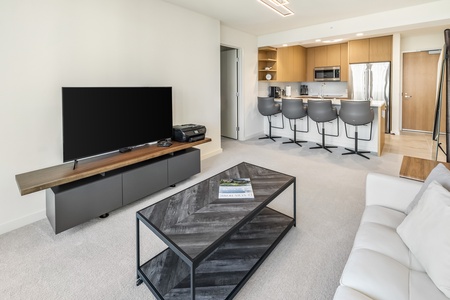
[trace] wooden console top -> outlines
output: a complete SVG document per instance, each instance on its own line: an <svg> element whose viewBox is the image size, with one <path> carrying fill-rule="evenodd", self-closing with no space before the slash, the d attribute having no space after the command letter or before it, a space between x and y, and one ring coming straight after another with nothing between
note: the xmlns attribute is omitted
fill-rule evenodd
<svg viewBox="0 0 450 300"><path fill-rule="evenodd" d="M438 161L419 158L416 157L404 156L402 162L400 171L398 176L405 178L420 181L425 181L428 176L435 166L436 167L440 163L441 163L450 170L450 163L442 162Z"/></svg>
<svg viewBox="0 0 450 300"><path fill-rule="evenodd" d="M21 195L25 195L42 190L78 180L109 171L141 162L147 160L203 144L211 141L211 138L206 138L202 140L188 143L172 141L171 147L159 147L155 144L138 147L129 152L123 153L116 152L91 158L80 160L73 171L73 162L50 167L29 172L16 175L15 177Z"/></svg>

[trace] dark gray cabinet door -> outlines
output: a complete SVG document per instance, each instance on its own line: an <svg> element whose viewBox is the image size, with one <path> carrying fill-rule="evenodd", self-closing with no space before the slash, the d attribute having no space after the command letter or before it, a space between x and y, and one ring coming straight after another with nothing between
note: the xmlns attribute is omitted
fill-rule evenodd
<svg viewBox="0 0 450 300"><path fill-rule="evenodd" d="M117 174L110 176L103 176L99 175L86 179L56 187L46 190L46 196L47 216L55 232L58 233L82 223L114 210L122 206L122 193L121 174Z"/></svg>
<svg viewBox="0 0 450 300"><path fill-rule="evenodd" d="M136 168L134 168L123 173L123 206L149 195L168 186L167 161L166 159L159 161L145 164Z"/></svg>
<svg viewBox="0 0 450 300"><path fill-rule="evenodd" d="M169 176L168 180L168 184L171 185L175 184L192 176L200 172L201 171L200 156L200 150L195 148L191 148L176 152L173 156L168 159L168 172Z"/></svg>

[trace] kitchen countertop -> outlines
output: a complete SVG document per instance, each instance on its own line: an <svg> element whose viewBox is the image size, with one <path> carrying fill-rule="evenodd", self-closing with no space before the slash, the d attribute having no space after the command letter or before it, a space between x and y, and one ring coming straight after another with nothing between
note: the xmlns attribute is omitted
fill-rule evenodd
<svg viewBox="0 0 450 300"><path fill-rule="evenodd" d="M283 97L283 98L288 99L303 99L306 104L308 99L316 100L321 99L327 100L331 100L333 105L340 105L341 100L342 101L366 101L364 100L353 99L343 98L323 98L311 96L296 96L292 97ZM373 107L382 107L385 103L384 101L380 100L371 100L371 102L370 106ZM280 103L282 102L282 98L276 98L275 97L275 102L279 102Z"/></svg>

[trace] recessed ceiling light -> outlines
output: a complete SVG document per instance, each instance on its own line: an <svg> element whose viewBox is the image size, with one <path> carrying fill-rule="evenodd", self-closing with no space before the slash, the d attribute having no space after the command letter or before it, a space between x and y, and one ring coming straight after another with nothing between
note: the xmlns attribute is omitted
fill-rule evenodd
<svg viewBox="0 0 450 300"><path fill-rule="evenodd" d="M294 14L294 12L285 6L278 3L280 3L280 2L276 0L257 0L268 7L277 13L284 17L286 17ZM279 4L274 4L274 2L276 2Z"/></svg>
<svg viewBox="0 0 450 300"><path fill-rule="evenodd" d="M283 47L287 47L289 45L287 44L283 44Z"/></svg>
<svg viewBox="0 0 450 300"><path fill-rule="evenodd" d="M341 41L344 39L336 39L332 40L324 40L323 43L336 43Z"/></svg>
<svg viewBox="0 0 450 300"><path fill-rule="evenodd" d="M361 33L357 33L356 36L363 36L365 34Z"/></svg>
<svg viewBox="0 0 450 300"><path fill-rule="evenodd" d="M320 39L316 39L315 42L320 42L322 40Z"/></svg>

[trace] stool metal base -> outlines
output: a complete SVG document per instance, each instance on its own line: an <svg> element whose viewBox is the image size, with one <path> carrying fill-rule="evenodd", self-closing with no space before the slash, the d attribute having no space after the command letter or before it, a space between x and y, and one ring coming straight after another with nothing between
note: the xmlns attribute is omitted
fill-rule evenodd
<svg viewBox="0 0 450 300"><path fill-rule="evenodd" d="M284 142L281 144L289 144L294 143L301 147L303 146L299 143L305 143L308 141L296 141L292 139L288 139L291 141Z"/></svg>
<svg viewBox="0 0 450 300"><path fill-rule="evenodd" d="M370 151L357 151L347 148L344 149L350 152L342 153L342 155L348 155L355 154L370 160L371 159L362 153L370 153Z"/></svg>
<svg viewBox="0 0 450 300"><path fill-rule="evenodd" d="M371 159L363 154L364 153L370 153L370 151L358 151L358 133L357 128L356 126L355 135L355 149L353 150L354 149L345 148L345 150L350 151L346 153L342 153L342 155L349 155L354 154L358 155L367 159Z"/></svg>
<svg viewBox="0 0 450 300"><path fill-rule="evenodd" d="M331 153L332 153L332 151L328 149L331 148L337 148L337 146L328 146L317 143L315 143L319 146L313 147L308 148L311 149L320 149L322 148L326 150Z"/></svg>
<svg viewBox="0 0 450 300"><path fill-rule="evenodd" d="M313 147L308 148L311 149L324 149L331 153L332 153L332 151L328 149L333 148L337 148L337 146L326 146L325 141L325 130L323 126L322 128L322 144L316 143L319 146Z"/></svg>
<svg viewBox="0 0 450 300"><path fill-rule="evenodd" d="M270 139L275 142L275 138L281 138L281 136L272 136L266 135L265 137L261 137L258 139Z"/></svg>

